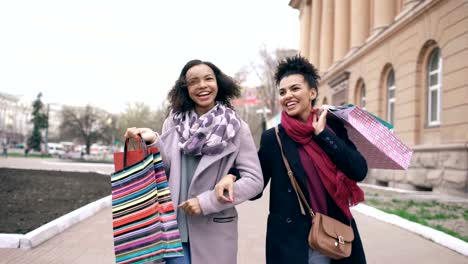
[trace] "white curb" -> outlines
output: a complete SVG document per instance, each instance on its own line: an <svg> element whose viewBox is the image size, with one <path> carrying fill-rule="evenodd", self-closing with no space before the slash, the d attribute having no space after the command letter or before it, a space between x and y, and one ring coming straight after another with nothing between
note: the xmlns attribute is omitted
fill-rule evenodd
<svg viewBox="0 0 468 264"><path fill-rule="evenodd" d="M38 245L78 223L102 210L111 206L111 197L110 195L86 205L60 217L24 235L20 234L0 234L0 248L16 248L29 249Z"/></svg>
<svg viewBox="0 0 468 264"><path fill-rule="evenodd" d="M23 235L19 234L0 234L0 248L19 248L19 242L20 240Z"/></svg>
<svg viewBox="0 0 468 264"><path fill-rule="evenodd" d="M468 256L468 244L462 240L426 226L422 225L418 223L412 222L401 217L396 215L387 213L373 207L363 204L359 204L351 208L358 212L375 218L379 220L399 227L421 236L434 242L457 252L463 255Z"/></svg>

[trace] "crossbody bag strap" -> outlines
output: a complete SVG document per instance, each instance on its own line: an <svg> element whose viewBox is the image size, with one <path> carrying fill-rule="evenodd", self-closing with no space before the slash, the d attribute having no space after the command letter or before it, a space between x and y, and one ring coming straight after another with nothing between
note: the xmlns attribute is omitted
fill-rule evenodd
<svg viewBox="0 0 468 264"><path fill-rule="evenodd" d="M306 199L295 178L291 168L287 159L284 153L283 148L279 134L278 126L275 126L275 133L277 141L279 145L283 161L286 167L288 176L295 191L300 206L301 212L304 216L306 214L305 213L303 205L305 205L307 208L311 217L314 217L315 215L313 211L308 204ZM302 198L302 203L301 201Z"/></svg>

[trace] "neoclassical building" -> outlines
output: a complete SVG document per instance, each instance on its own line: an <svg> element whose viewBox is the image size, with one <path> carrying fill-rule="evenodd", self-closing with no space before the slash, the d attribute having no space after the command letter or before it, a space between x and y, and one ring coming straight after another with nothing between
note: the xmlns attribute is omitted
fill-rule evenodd
<svg viewBox="0 0 468 264"><path fill-rule="evenodd" d="M0 92L0 142L6 141L8 144L12 144L23 143L32 127L30 123L31 117L31 108L30 103L23 100L18 96L16 96Z"/></svg>
<svg viewBox="0 0 468 264"><path fill-rule="evenodd" d="M338 105L350 103L360 106L395 125L395 134L415 150L409 171L371 170L367 181L381 185L449 193L468 197L468 2L463 0L291 0L289 6L299 10L300 28L300 53L308 58L320 71L322 77L319 87L319 103Z"/></svg>

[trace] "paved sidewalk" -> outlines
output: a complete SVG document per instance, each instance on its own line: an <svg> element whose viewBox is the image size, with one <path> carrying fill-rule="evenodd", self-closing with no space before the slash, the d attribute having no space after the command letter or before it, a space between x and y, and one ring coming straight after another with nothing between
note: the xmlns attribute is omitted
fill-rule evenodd
<svg viewBox="0 0 468 264"><path fill-rule="evenodd" d="M23 264L37 263L38 264L60 264L65 263L69 264L100 263L114 263L113 243L110 208L106 208L95 215L90 217L38 246L30 250L16 249L0 249L0 263Z"/></svg>
<svg viewBox="0 0 468 264"><path fill-rule="evenodd" d="M53 170L72 171L78 171L87 172L89 171L102 173L110 175L114 170L113 164L103 163L98 163L76 162L59 159L51 158L25 158L15 157L1 158L0 156L0 167L23 169Z"/></svg>
<svg viewBox="0 0 468 264"><path fill-rule="evenodd" d="M71 264L100 263L98 264L114 263L113 244L110 208L106 208L95 215L90 217L40 245L30 250L12 249L0 249L0 263L23 264L35 263L42 264L59 264L64 263ZM401 228L382 222L357 212L353 212L357 222L366 253L368 263L423 263L427 264L446 263L468 263L468 258ZM247 202L239 206L239 245L238 264L250 264L265 263L265 245L266 219L268 211L268 191L266 190L263 198L254 202ZM96 171L100 170L107 173L112 172L112 165L104 164L68 163L58 160L49 159L45 160L35 159L7 158L9 159L0 159L0 167L10 167L36 169L47 169ZM215 261L212 263L222 263L222 261Z"/></svg>
<svg viewBox="0 0 468 264"><path fill-rule="evenodd" d="M61 234L31 250L11 249L0 249L0 263L23 264L36 263L40 264L67 263L72 264L103 263L114 263L111 223L111 212L108 208L72 227ZM427 264L446 263L457 264L468 263L468 258L398 227L384 223L356 212L354 214L357 220L367 257L369 263L418 263L423 262ZM238 264L250 264L265 263L264 251L267 207L268 202L265 198L258 201L245 203L239 206L240 221L239 226L239 253Z"/></svg>

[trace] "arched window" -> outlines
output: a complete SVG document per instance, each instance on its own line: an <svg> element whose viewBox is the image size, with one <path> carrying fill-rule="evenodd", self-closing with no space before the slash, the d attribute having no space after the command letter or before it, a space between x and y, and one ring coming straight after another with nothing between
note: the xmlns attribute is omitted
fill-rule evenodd
<svg viewBox="0 0 468 264"><path fill-rule="evenodd" d="M394 124L395 101L395 77L393 69L391 69L388 74L387 81L387 121L392 124Z"/></svg>
<svg viewBox="0 0 468 264"><path fill-rule="evenodd" d="M431 53L429 57L427 68L427 122L428 126L435 126L440 124L441 100L442 74L442 61L439 48L435 48Z"/></svg>
<svg viewBox="0 0 468 264"><path fill-rule="evenodd" d="M360 93L359 102L359 106L363 109L367 108L366 107L366 88L364 83L362 83L360 87Z"/></svg>

